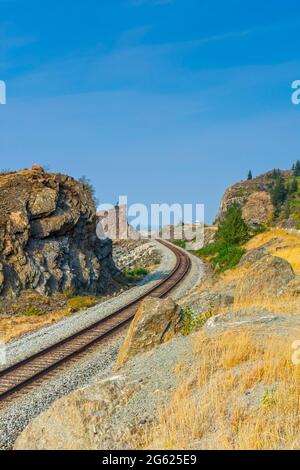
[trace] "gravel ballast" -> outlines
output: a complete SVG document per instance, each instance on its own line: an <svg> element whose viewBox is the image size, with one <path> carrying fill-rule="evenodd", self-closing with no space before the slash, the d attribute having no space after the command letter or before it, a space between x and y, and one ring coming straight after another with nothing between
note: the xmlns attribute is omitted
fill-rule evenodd
<svg viewBox="0 0 300 470"><path fill-rule="evenodd" d="M50 406L53 401L72 391L87 385L101 377L107 376L113 369L120 348L127 331L122 330L95 347L87 354L61 371L57 371L52 378L44 382L37 388L22 397L16 399L0 411L0 449L6 449L11 448L16 438L31 420ZM8 344L7 349L8 366L46 347L51 344L72 334L106 316L143 293L168 274L173 269L176 259L174 254L166 247L153 240L152 242L161 254L161 263L157 270L148 275L138 286L84 312L80 312L57 323L25 336ZM197 258L191 255L192 261L192 267L190 273L178 288L172 292L171 297L178 300L199 283L204 273L203 263Z"/></svg>

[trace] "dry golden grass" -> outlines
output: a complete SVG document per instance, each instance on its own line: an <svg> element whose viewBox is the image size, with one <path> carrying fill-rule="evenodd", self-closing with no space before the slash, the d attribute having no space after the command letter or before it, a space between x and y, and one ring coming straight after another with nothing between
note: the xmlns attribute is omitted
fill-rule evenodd
<svg viewBox="0 0 300 470"><path fill-rule="evenodd" d="M200 332L193 339L195 357L193 370L183 371L181 365L177 368L178 386L169 406L160 413L158 424L148 431L145 440L147 448L160 449L193 449L197 448L214 449L249 449L253 450L266 449L300 449L299 429L300 421L300 366L295 366L291 360L292 352L291 346L293 339L287 340L279 337L257 338L252 331L224 332L211 338Z"/></svg>
<svg viewBox="0 0 300 470"><path fill-rule="evenodd" d="M95 297L91 296L76 296L74 297L69 299L68 302L68 307L69 313L74 313L81 310L89 308L97 304L97 300Z"/></svg>
<svg viewBox="0 0 300 470"><path fill-rule="evenodd" d="M45 314L41 316L34 316L30 317L26 316L16 316L5 318L0 319L0 340L4 342L10 341L25 334L58 321L65 317L68 312L67 309L63 309L56 312Z"/></svg>
<svg viewBox="0 0 300 470"><path fill-rule="evenodd" d="M247 251L262 246L267 243L271 243L267 248L271 255L280 257L287 260L291 264L293 268L296 273L300 274L300 236L296 234L289 233L286 229L275 229L263 233L258 235L249 241L246 247Z"/></svg>
<svg viewBox="0 0 300 470"><path fill-rule="evenodd" d="M97 299L92 296L75 296L69 299L67 307L54 312L36 315L29 316L28 314L12 316L0 319L0 341L4 342L8 342L32 331L36 331L40 328L59 321L69 315L76 312L93 306L97 303Z"/></svg>
<svg viewBox="0 0 300 470"><path fill-rule="evenodd" d="M292 315L299 314L300 310L299 297L295 297L288 295L283 295L277 298L275 297L255 297L244 299L240 301L234 303L234 308L253 308L253 311L265 309L270 313L277 314L288 315ZM219 313L226 313L225 309Z"/></svg>

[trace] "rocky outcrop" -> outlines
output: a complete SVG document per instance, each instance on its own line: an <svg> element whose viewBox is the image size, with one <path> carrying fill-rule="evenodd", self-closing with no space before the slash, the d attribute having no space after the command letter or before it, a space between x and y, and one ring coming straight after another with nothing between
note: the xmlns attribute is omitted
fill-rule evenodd
<svg viewBox="0 0 300 470"><path fill-rule="evenodd" d="M281 258L269 255L266 255L252 265L238 283L235 292L235 300L237 303L264 297L277 297L283 294L287 289L289 284L295 277L294 271L288 261Z"/></svg>
<svg viewBox="0 0 300 470"><path fill-rule="evenodd" d="M181 308L170 298L161 300L153 297L148 297L141 304L130 326L127 336L120 350L116 365L117 369L133 357L143 352L148 351L161 344L173 338L180 320Z"/></svg>
<svg viewBox="0 0 300 470"><path fill-rule="evenodd" d="M285 228L294 228L298 227L300 222L299 209L297 202L299 198L299 191L291 192L291 182L293 178L292 171L273 170L273 171L263 174L251 180L243 181L233 185L226 190L220 204L219 212L215 222L222 221L228 208L235 203L242 207L243 217L247 224L251 226L270 225L276 218L276 225ZM279 176L284 186L286 191L285 199L276 208L276 213L271 196Z"/></svg>
<svg viewBox="0 0 300 470"><path fill-rule="evenodd" d="M251 328L264 326L267 325L269 330L271 325L275 324L279 327L282 319L280 316L272 315L267 310L255 308L249 308L247 309L233 309L232 311L212 317L206 322L205 326L205 330L220 330L227 329L231 330L240 327L251 327Z"/></svg>
<svg viewBox="0 0 300 470"><path fill-rule="evenodd" d="M100 241L96 235L96 211L91 195L87 188L71 177L59 174L48 174L38 165L34 165L32 169L0 175L0 291L2 296L14 296L25 290L34 290L40 294L47 295L70 288L77 292L99 293L113 285L112 277L116 271L112 259L112 248L110 240Z"/></svg>
<svg viewBox="0 0 300 470"><path fill-rule="evenodd" d="M272 216L274 210L270 195L270 190L273 183L269 173L253 180L240 182L227 189L221 201L219 212L217 218L218 221L223 219L229 207L235 203L243 207L243 217L246 222L251 225L259 225L266 224Z"/></svg>

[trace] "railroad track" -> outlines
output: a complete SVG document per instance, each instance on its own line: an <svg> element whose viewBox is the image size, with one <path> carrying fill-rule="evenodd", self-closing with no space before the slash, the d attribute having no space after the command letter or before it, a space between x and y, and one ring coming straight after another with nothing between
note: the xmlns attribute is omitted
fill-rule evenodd
<svg viewBox="0 0 300 470"><path fill-rule="evenodd" d="M0 372L0 404L9 398L13 398L16 394L28 392L33 387L40 383L41 378L46 380L48 375L53 371L64 365L69 361L84 352L89 348L128 324L135 314L142 300L150 295L155 297L162 298L171 292L183 279L189 273L191 262L189 256L178 248L163 241L159 241L173 251L176 256L176 263L175 267L169 275L164 279L133 301L104 318L72 335L50 346L39 352L32 355Z"/></svg>

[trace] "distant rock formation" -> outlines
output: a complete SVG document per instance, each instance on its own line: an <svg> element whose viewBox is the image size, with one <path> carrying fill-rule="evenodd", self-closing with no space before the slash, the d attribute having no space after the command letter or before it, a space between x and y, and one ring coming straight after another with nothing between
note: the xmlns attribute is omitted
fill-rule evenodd
<svg viewBox="0 0 300 470"><path fill-rule="evenodd" d="M40 165L33 165L32 169L0 175L0 295L13 297L24 290L34 290L41 294L49 294L71 288L76 292L101 293L114 285L113 276L117 272L112 259L112 245L110 240L100 241L96 235L97 218L94 203L88 189L71 177L60 174L47 174Z"/></svg>
<svg viewBox="0 0 300 470"><path fill-rule="evenodd" d="M229 187L226 191L221 201L220 207L217 219L218 221L223 219L227 210L232 204L236 203L242 206L244 220L250 225L260 225L267 224L272 217L274 210L270 194L270 190L273 183L270 172L266 174L254 179L241 182Z"/></svg>
<svg viewBox="0 0 300 470"><path fill-rule="evenodd" d="M219 212L216 221L217 223L223 219L227 210L232 204L236 203L242 207L243 217L246 223L251 226L259 226L263 225L268 226L276 226L284 228L300 229L300 215L299 204L300 190L299 177L296 178L293 171L273 170L255 178L237 183L227 189L221 201ZM282 186L278 187L279 181ZM273 201L277 199L277 204Z"/></svg>

